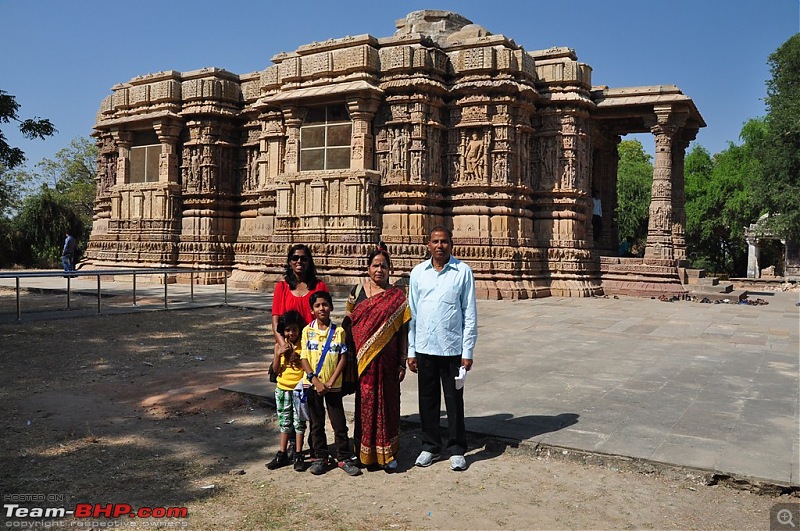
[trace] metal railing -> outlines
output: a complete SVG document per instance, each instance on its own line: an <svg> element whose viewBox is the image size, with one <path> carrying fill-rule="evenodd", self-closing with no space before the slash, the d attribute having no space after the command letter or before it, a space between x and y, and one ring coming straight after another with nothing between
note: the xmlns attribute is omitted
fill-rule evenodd
<svg viewBox="0 0 800 531"><path fill-rule="evenodd" d="M137 287L136 280L137 276L145 275L150 276L163 275L164 297L164 308L168 310L168 281L170 275L189 275L190 295L191 302L194 302L194 279L196 274L203 273L213 273L222 272L224 280L224 295L223 304L227 306L228 296L227 270L222 268L212 269L166 268L120 268L118 269L96 270L66 272L62 271L6 272L0 272L0 279L9 278L15 278L16 306L17 321L21 320L21 313L20 294L21 286L20 279L29 278L56 278L63 277L66 282L66 309L71 310L70 303L72 286L70 281L83 277L96 277L97 315L101 314L101 298L102 292L101 277L132 276L132 305L137 307Z"/></svg>

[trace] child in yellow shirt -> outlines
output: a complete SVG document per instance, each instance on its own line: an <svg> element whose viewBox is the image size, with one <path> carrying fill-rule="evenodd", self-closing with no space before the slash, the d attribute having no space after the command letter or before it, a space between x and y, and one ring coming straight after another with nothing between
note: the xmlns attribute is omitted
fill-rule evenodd
<svg viewBox="0 0 800 531"><path fill-rule="evenodd" d="M276 344L272 367L277 376L275 398L280 430L280 449L273 460L266 465L268 469L273 470L289 464L291 459L287 452L291 432L295 434L294 470L302 472L305 468L302 450L307 423L298 410L293 399L293 394L296 387L303 380L304 374L300 358L301 347L300 342L301 330L303 326L303 318L297 311L291 310L281 315L278 321L277 330L286 340L285 347L281 350L280 346Z"/></svg>
<svg viewBox="0 0 800 531"><path fill-rule="evenodd" d="M302 351L300 356L303 369L307 374L307 381L312 384L308 398L308 405L311 423L310 438L316 459L309 468L313 475L325 474L329 467L329 454L325 430L326 408L335 435L336 455L337 465L349 475L356 476L362 473L355 461L355 457L350 446L341 390L342 380L342 372L346 364L347 349L344 329L330 321L330 314L333 309L332 298L328 292L314 292L309 299L315 319L302 330L301 341Z"/></svg>

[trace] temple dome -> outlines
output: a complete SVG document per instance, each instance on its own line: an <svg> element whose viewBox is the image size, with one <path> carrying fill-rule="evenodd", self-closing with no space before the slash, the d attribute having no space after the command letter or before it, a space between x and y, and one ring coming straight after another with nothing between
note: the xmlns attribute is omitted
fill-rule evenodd
<svg viewBox="0 0 800 531"><path fill-rule="evenodd" d="M396 21L397 30L394 35L399 35L415 33L427 36L441 46L445 47L452 43L469 38L491 35L485 28L472 22L458 13L442 10L418 10L410 13L404 18Z"/></svg>

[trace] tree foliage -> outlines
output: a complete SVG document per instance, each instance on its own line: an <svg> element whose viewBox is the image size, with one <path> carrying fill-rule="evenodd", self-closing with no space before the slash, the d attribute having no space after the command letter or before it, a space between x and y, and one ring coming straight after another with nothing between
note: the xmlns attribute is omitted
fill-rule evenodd
<svg viewBox="0 0 800 531"><path fill-rule="evenodd" d="M766 224L775 234L796 241L800 239L800 33L793 36L778 48L769 58L772 79L767 82L767 113L765 134L758 140L754 154L760 160L761 170L755 189L762 202L764 210L771 215Z"/></svg>
<svg viewBox="0 0 800 531"><path fill-rule="evenodd" d="M65 234L85 234L87 228L83 220L67 197L47 187L43 187L40 193L29 196L23 201L22 207L12 226L14 255L19 263L36 266L47 267L59 261L64 242Z"/></svg>
<svg viewBox="0 0 800 531"><path fill-rule="evenodd" d="M37 117L22 120L17 114L20 106L15 97L0 89L0 124L6 124L12 121L17 122L20 131L25 138L32 139L42 139L54 135L57 131L50 120ZM24 153L20 148L10 146L5 135L0 129L0 163L12 170L26 161Z"/></svg>
<svg viewBox="0 0 800 531"><path fill-rule="evenodd" d="M745 276L747 263L747 246L743 230L759 216L759 207L753 192L753 185L760 171L758 160L753 156L754 145L763 134L763 121L751 120L745 126L740 137L744 142L739 146L730 143L728 148L712 157L703 146L695 146L688 154L685 161L686 232L687 252L695 267L699 267L734 276Z"/></svg>
<svg viewBox="0 0 800 531"><path fill-rule="evenodd" d="M90 223L93 212L93 205L96 193L94 180L96 175L98 151L96 145L84 137L77 137L71 141L70 146L57 152L54 160L44 159L35 166L41 171L41 180L48 185L52 185L56 192L66 197L79 212L86 224Z"/></svg>
<svg viewBox="0 0 800 531"><path fill-rule="evenodd" d="M10 219L18 209L25 194L26 187L30 184L32 177L29 173L21 170L10 170L0 163L0 218Z"/></svg>
<svg viewBox="0 0 800 531"><path fill-rule="evenodd" d="M94 180L96 168L97 147L85 138L75 138L68 147L59 151L53 160L44 159L36 165L39 173L22 170L9 170L0 164L0 267L16 264L28 267L53 267L58 265L66 231L70 231L84 247L88 239L91 225L95 192Z"/></svg>
<svg viewBox="0 0 800 531"><path fill-rule="evenodd" d="M649 210L653 173L653 168L650 155L646 153L640 141L636 140L627 140L620 142L618 147L619 159L617 179L617 200L618 204L616 212L620 241L627 239L633 251L641 254L645 246L648 228Z"/></svg>

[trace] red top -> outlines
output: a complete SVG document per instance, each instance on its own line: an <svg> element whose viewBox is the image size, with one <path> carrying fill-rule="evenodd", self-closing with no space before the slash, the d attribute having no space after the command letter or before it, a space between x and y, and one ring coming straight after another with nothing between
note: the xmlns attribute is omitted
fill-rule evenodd
<svg viewBox="0 0 800 531"><path fill-rule="evenodd" d="M312 293L321 291L328 292L328 287L323 281L318 279L315 288L301 297L296 296L291 293L291 289L286 281L281 281L275 285L272 307L272 314L279 316L290 310L295 310L299 312L307 324L313 320L313 316L309 300Z"/></svg>

